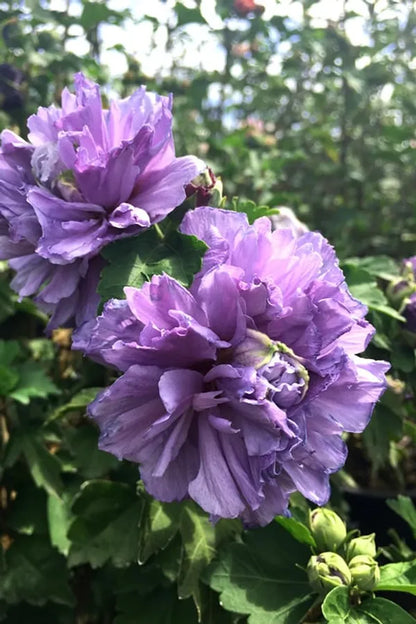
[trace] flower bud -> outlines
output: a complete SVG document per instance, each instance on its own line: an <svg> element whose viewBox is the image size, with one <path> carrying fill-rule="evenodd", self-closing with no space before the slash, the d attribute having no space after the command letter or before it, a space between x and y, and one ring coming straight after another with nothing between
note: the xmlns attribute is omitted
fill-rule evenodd
<svg viewBox="0 0 416 624"><path fill-rule="evenodd" d="M309 231L308 227L302 222L298 219L292 209L285 206L278 206L279 213L275 215L269 216L272 223L272 230L281 229L290 229L297 238Z"/></svg>
<svg viewBox="0 0 416 624"><path fill-rule="evenodd" d="M349 563L349 567L351 574L353 583L361 590L366 591L370 591L374 589L380 580L380 570L377 562L372 557L365 555L360 555L353 557Z"/></svg>
<svg viewBox="0 0 416 624"><path fill-rule="evenodd" d="M217 178L209 167L204 172L200 174L189 183L185 187L186 196L189 197L195 195L195 206L206 206L219 207L223 198L223 185L221 179Z"/></svg>
<svg viewBox="0 0 416 624"><path fill-rule="evenodd" d="M347 548L347 560L349 561L353 558L360 555L365 555L369 557L374 558L376 554L375 533L371 533L373 534L361 536L353 539L348 543Z"/></svg>
<svg viewBox="0 0 416 624"><path fill-rule="evenodd" d="M345 524L339 516L334 512L328 509L322 508L314 509L310 514L310 527L319 552L326 551L336 551L345 539L347 533Z"/></svg>
<svg viewBox="0 0 416 624"><path fill-rule="evenodd" d="M402 314L406 320L405 330L406 329L411 332L416 333L416 291L405 301L405 306L403 310L402 309Z"/></svg>
<svg viewBox="0 0 416 624"><path fill-rule="evenodd" d="M351 573L347 564L341 556L335 553L329 552L324 552L317 556L312 556L309 561L307 567L307 572L309 581L313 589L319 593L324 594L329 593L334 587L341 586L349 586L352 580Z"/></svg>
<svg viewBox="0 0 416 624"><path fill-rule="evenodd" d="M415 292L415 286L412 282L413 280L409 281L399 278L389 284L386 290L387 295L389 299L392 304L399 308L402 304L411 294Z"/></svg>
<svg viewBox="0 0 416 624"><path fill-rule="evenodd" d="M400 272L400 277L392 280L387 287L386 293L390 301L398 308L403 309L408 301L416 292L416 256L403 260Z"/></svg>
<svg viewBox="0 0 416 624"><path fill-rule="evenodd" d="M277 349L274 342L264 333L251 329L247 329L245 339L237 345L237 346L233 351L233 361L237 364L244 366L252 366L257 370L271 361L272 358Z"/></svg>

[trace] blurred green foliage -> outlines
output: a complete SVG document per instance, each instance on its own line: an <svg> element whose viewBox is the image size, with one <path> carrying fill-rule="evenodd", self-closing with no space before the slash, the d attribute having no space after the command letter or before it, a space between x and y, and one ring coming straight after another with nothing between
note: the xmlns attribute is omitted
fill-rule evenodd
<svg viewBox="0 0 416 624"><path fill-rule="evenodd" d="M414 74L416 59L416 10L414 1L338 2L339 20L313 18L320 3L312 0L284 3L289 18L276 0L276 15L249 12L244 16L234 10L232 0L217 0L215 29L211 27L202 2L176 2L174 9L165 8L166 20L158 21L151 6L135 7L140 15L133 18L130 10L116 11L105 2L66 0L59 11L51 8L55 3L39 0L11 1L0 4L0 127L15 125L24 134L26 117L40 106L59 100L61 89L71 82L73 73L82 69L93 79L114 85L126 95L140 84L175 95L175 134L178 153L197 153L225 180L225 193L272 206L287 204L313 229L319 229L335 244L341 256L385 253L397 257L411 255L416 238L415 229L414 171L416 163L416 85ZM145 59L137 58L123 44L124 28L132 34L145 22L153 30L153 49L146 50L146 57L160 59L156 75L145 75ZM99 63L109 25L118 29L119 42L113 47L128 69L116 75ZM190 63L185 53L188 47L196 62ZM302 9L294 20L292 6ZM86 54L76 54L77 44Z"/></svg>
<svg viewBox="0 0 416 624"><path fill-rule="evenodd" d="M197 8L190 10L177 1L175 26L166 29L166 54L181 41L197 47L186 32L190 22L196 23L215 40L218 51L218 70L204 70L203 47L200 65L184 66L176 59L168 75L143 76L140 59L130 59L129 70L122 80L127 91L136 83L145 81L150 87L174 92L177 145L181 153L193 152L206 159L215 172L224 178L226 194L242 196L259 204L290 205L312 229L319 229L330 239L342 256L384 253L399 257L411 255L416 238L414 223L415 218L414 173L416 162L416 83L414 77L416 58L416 5L413 1L360 2L360 14L349 8L350 2L333 2L341 9L338 21L311 18L320 3L310 0L283 4L290 14L291 5L302 5L302 15L295 20L280 14L268 18L252 13L241 19L232 9L232 1L218 0L217 13L222 19L222 28L212 31ZM349 36L354 30L362 33L359 44Z"/></svg>

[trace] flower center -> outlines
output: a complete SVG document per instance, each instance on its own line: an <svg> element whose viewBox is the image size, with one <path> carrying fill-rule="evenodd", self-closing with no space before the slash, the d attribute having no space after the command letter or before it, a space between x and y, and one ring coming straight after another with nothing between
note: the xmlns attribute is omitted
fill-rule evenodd
<svg viewBox="0 0 416 624"><path fill-rule="evenodd" d="M297 404L304 398L309 386L309 373L299 357L284 343L277 341L272 341L267 335L255 330L248 329L244 340L227 354L231 364L252 367L256 369L258 378L264 390L265 396L282 408L287 408Z"/></svg>
<svg viewBox="0 0 416 624"><path fill-rule="evenodd" d="M56 143L48 142L36 147L32 155L31 164L34 176L42 185L50 188L55 180L61 172L63 168L63 165L60 159L59 152Z"/></svg>
<svg viewBox="0 0 416 624"><path fill-rule="evenodd" d="M258 374L262 376L268 382L267 395L269 399L273 401L280 407L287 408L297 404L303 399L308 389L309 383L309 375L307 370L292 351L283 343L276 342L277 349L270 361L258 370Z"/></svg>

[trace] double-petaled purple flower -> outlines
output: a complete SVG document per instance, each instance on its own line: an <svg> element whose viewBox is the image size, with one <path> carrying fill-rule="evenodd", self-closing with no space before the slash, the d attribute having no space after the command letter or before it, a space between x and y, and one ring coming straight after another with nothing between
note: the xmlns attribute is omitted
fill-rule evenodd
<svg viewBox="0 0 416 624"><path fill-rule="evenodd" d="M361 432L369 421L373 407L385 387L385 373L389 364L356 357L364 350L374 331L364 319L366 308L350 295L332 248L319 233L307 233L297 238L290 230L271 231L269 220L263 217L250 226L243 214L203 207L185 215L182 232L195 235L208 245L202 268L189 291L168 275L155 276L139 289L125 288L126 300L110 300L91 332L86 354L123 372L113 385L101 393L90 407L90 415L101 427L100 449L141 464L141 475L149 492L165 502L191 497L214 517L241 517L246 524L266 524L276 514L285 514L290 493L297 490L317 504L323 505L329 497L329 475L343 466L347 454L342 432Z"/></svg>
<svg viewBox="0 0 416 624"><path fill-rule="evenodd" d="M9 131L3 131L0 159L0 259L8 259L16 274L11 286L22 296L35 295L40 308L53 315L49 327L70 323L78 325L95 315L98 301L96 289L101 263L99 252L105 245L118 238L135 235L162 219L185 199L185 186L204 169L203 163L194 157L175 158L172 130L171 98L148 93L143 86L127 99L111 102L109 109L103 109L99 87L78 73L75 77L75 95L64 88L61 107L40 108L28 121L29 143Z"/></svg>

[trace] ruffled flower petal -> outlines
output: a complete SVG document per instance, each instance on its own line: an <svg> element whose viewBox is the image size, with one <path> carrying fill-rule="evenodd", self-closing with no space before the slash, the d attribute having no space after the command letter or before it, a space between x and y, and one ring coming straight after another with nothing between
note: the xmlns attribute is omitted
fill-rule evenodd
<svg viewBox="0 0 416 624"><path fill-rule="evenodd" d="M277 514L286 514L290 494L296 490L318 505L326 504L330 493L329 476L344 465L347 450L341 434L362 431L367 424L375 404L385 388L388 364L357 357L372 336L373 329L364 319L365 307L350 296L332 248L318 233L297 235L290 230L271 231L270 223L262 218L250 226L244 215L201 206L185 216L181 231L198 236L209 245L201 270L189 290L168 276L155 276L139 289L126 288L126 302L109 302L84 341L86 354L115 366L125 374L93 404L91 411L105 437L105 450L138 462L146 488L161 500L195 499L214 519L240 517L246 525L266 524ZM137 412L137 425L132 425Z"/></svg>

